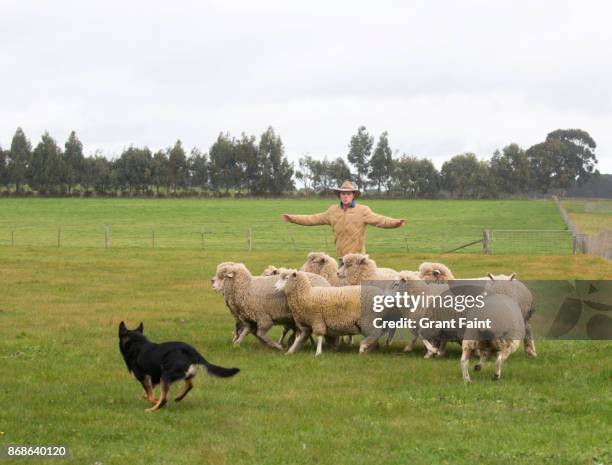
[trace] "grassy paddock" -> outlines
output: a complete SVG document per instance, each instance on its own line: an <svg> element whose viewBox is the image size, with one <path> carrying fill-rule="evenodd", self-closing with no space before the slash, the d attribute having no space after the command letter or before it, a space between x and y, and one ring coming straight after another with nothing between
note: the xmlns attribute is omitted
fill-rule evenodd
<svg viewBox="0 0 612 465"><path fill-rule="evenodd" d="M612 200L598 199L572 199L570 200L564 200L563 203L569 215L581 231L586 234L596 234L604 230L612 230Z"/></svg>
<svg viewBox="0 0 612 465"><path fill-rule="evenodd" d="M308 228L284 223L280 218L281 213L319 213L330 206L332 199L271 200L243 199L37 199L0 199L0 245L32 246L58 247L58 225L61 229L61 244L65 247L104 248L104 226L109 225L109 247L151 248L154 242L156 248L182 248L196 250L202 248L202 228L204 228L204 247L208 250L245 250L247 246L247 229L252 228L254 250L334 251L333 238L328 226ZM367 228L368 250L372 252L441 252L481 238L483 229L498 230L564 230L565 226L552 201L504 200L478 201L408 200L366 200L367 204L379 213L408 220L406 227L390 230ZM572 250L571 235L563 233L500 233L493 235L492 253L510 254L570 254ZM482 245L474 245L461 252L481 253Z"/></svg>
<svg viewBox="0 0 612 465"><path fill-rule="evenodd" d="M359 357L354 346L314 358L311 348L290 358L266 349L250 337L238 348L231 347L232 320L220 296L211 291L209 279L218 261L242 260L256 273L271 263L297 266L304 261L304 252L258 251L253 253L172 249L112 249L64 248L0 247L0 365L2 369L0 424L0 443L67 444L72 454L67 464L291 464L295 463L348 464L582 464L611 463L612 344L608 342L538 341L538 359L528 359L521 350L511 357L499 382L491 382L492 362L480 373L473 373L473 383L465 387L461 380L456 346L445 359L423 360L421 351L403 355L400 344ZM199 375L194 391L182 402L154 414L145 414L140 386L128 375L118 350L117 325L123 319L132 327L144 320L145 332L153 341L180 339L195 344L212 363L243 368L239 375L226 381ZM456 254L443 257L458 275L478 276L486 272L518 272L523 279L584 277L602 279L612 277L612 264L592 257L473 256ZM412 268L425 259L441 258L424 254L382 253L374 255L382 266Z"/></svg>

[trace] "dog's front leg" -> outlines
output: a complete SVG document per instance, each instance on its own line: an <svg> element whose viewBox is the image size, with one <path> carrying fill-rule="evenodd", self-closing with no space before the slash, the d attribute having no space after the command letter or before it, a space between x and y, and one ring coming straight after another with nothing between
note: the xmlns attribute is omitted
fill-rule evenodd
<svg viewBox="0 0 612 465"><path fill-rule="evenodd" d="M149 375L146 375L143 380L140 380L142 387L143 385L144 391L143 398L149 402L154 405L158 402L155 398L155 396L151 379Z"/></svg>
<svg viewBox="0 0 612 465"><path fill-rule="evenodd" d="M145 410L148 412L153 412L161 408L165 405L167 401L167 397L170 386L169 382L165 380L162 380L161 385L161 390L160 397L157 403L152 407L148 409Z"/></svg>

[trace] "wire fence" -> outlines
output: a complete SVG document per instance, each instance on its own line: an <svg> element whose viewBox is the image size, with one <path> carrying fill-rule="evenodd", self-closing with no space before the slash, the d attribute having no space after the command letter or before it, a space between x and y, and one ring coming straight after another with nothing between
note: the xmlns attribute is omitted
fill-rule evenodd
<svg viewBox="0 0 612 465"><path fill-rule="evenodd" d="M612 231L607 230L603 230L595 234L590 235L583 233L571 218L557 196L552 197L559 210L561 216L573 236L574 245L573 243L574 253L577 251L585 254L594 255L610 260L612 259ZM585 205L585 210L594 213L608 213L612 212L609 204L602 202L595 202Z"/></svg>
<svg viewBox="0 0 612 465"><path fill-rule="evenodd" d="M329 227L303 228L293 226L253 222L252 225L238 228L234 222L217 222L209 224L114 224L86 225L70 224L53 227L37 225L33 223L13 226L0 233L0 247L78 247L110 249L115 248L158 248L195 249L216 251L235 250L262 251L268 250L323 251L335 255L333 232ZM565 230L483 230L477 227L466 227L443 231L433 231L426 234L409 234L399 229L391 230L367 229L367 247L369 252L447 253L449 252L506 255L568 255L576 252L576 242L571 233Z"/></svg>

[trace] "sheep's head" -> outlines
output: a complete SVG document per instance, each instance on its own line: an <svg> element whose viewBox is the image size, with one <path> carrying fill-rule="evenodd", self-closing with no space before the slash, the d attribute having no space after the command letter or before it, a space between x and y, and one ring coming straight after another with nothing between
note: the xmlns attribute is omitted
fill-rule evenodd
<svg viewBox="0 0 612 465"><path fill-rule="evenodd" d="M402 281L414 281L421 280L419 273L415 271L405 270L403 270L399 272L399 279Z"/></svg>
<svg viewBox="0 0 612 465"><path fill-rule="evenodd" d="M399 272L399 279L394 282L392 288L395 289L405 289L408 282L421 281L421 279L418 272L414 271L407 270L403 270Z"/></svg>
<svg viewBox="0 0 612 465"><path fill-rule="evenodd" d="M516 273L514 272L510 275L501 274L499 275L494 275L490 273L486 275L492 280L507 281L511 281L515 279L516 279Z"/></svg>
<svg viewBox="0 0 612 465"><path fill-rule="evenodd" d="M335 263L334 259L328 255L322 252L312 252L308 254L307 259L303 266L300 269L300 271L304 271L319 274L323 268L325 266L329 263L333 262Z"/></svg>
<svg viewBox="0 0 612 465"><path fill-rule="evenodd" d="M227 268L234 264L234 262L222 262L217 266L216 271L211 280L212 287L215 292L223 292L224 275Z"/></svg>
<svg viewBox="0 0 612 465"><path fill-rule="evenodd" d="M232 283L238 276L243 276L250 275L249 271L243 263L233 263L223 268L223 280L224 286L228 282Z"/></svg>
<svg viewBox="0 0 612 465"><path fill-rule="evenodd" d="M262 273L262 276L270 276L279 275L281 271L281 268L279 268L273 265L269 265Z"/></svg>
<svg viewBox="0 0 612 465"><path fill-rule="evenodd" d="M443 281L454 280L455 278L450 269L442 263L438 263L424 262L419 267L419 275L421 279L430 281Z"/></svg>
<svg viewBox="0 0 612 465"><path fill-rule="evenodd" d="M298 276L298 271L294 269L284 269L280 274L280 279L276 280L275 286L276 290L280 291L284 291L289 290L294 286Z"/></svg>
<svg viewBox="0 0 612 465"><path fill-rule="evenodd" d="M359 285L362 280L366 280L374 274L376 270L376 262L369 258L368 254L348 254L343 257L343 264L337 272L337 276L342 279L346 279L348 285Z"/></svg>

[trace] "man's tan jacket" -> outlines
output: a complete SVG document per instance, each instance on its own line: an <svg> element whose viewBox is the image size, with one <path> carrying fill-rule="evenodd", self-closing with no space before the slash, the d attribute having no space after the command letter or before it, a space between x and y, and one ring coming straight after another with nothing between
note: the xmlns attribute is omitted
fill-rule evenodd
<svg viewBox="0 0 612 465"><path fill-rule="evenodd" d="M331 206L328 210L322 213L310 215L288 215L290 222L306 226L325 225L331 225L334 232L334 240L336 247L337 258L340 258L349 253L365 253L365 229L366 225L370 225L383 228L393 228L398 227L398 220L374 213L370 208L364 205L358 204L345 210L338 204Z"/></svg>

